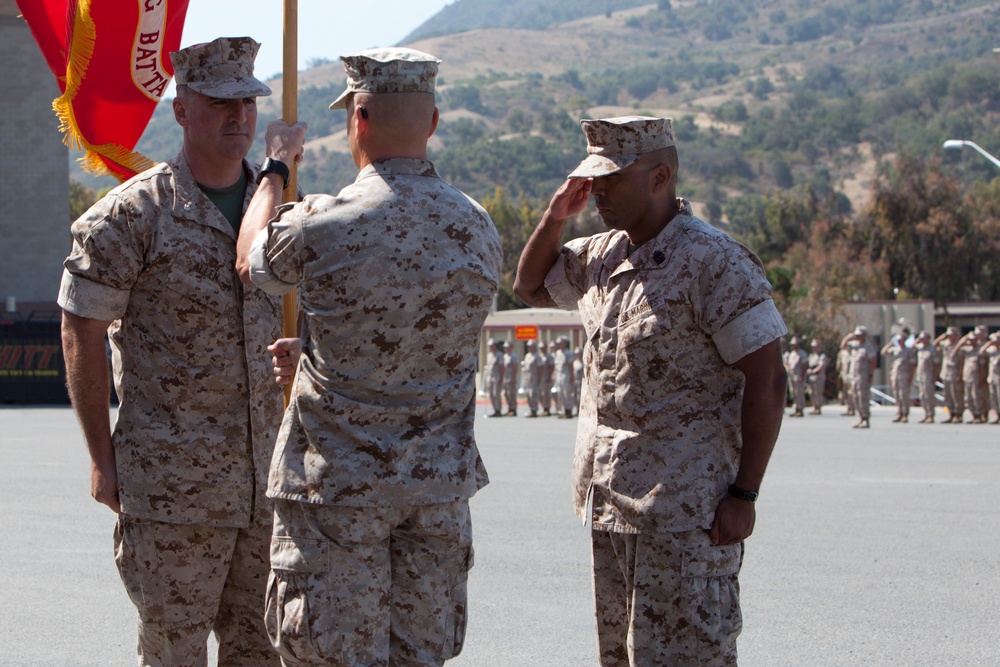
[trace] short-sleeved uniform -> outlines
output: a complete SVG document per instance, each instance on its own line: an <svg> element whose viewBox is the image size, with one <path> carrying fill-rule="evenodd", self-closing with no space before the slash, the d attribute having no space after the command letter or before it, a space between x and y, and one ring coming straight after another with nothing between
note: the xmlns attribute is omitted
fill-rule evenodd
<svg viewBox="0 0 1000 667"><path fill-rule="evenodd" d="M963 360L961 349L956 349L957 342L944 337L939 345L942 357L942 363L940 375L944 389L945 406L949 413L949 420L962 420L965 405L964 390L961 371Z"/></svg>
<svg viewBox="0 0 1000 667"><path fill-rule="evenodd" d="M967 342L962 349L962 359L961 376L964 387L965 406L972 412L974 420L980 420L985 418L989 408L988 389L984 381L983 364L978 352L981 343Z"/></svg>
<svg viewBox="0 0 1000 667"><path fill-rule="evenodd" d="M536 416L539 404L540 364L540 354L536 351L528 351L521 365L522 381L525 390L525 394L530 416Z"/></svg>
<svg viewBox="0 0 1000 667"><path fill-rule="evenodd" d="M818 412L823 406L825 401L824 392L825 388L828 362L828 357L823 351L818 352L811 352L808 357L807 381L810 389L810 398L814 412Z"/></svg>
<svg viewBox="0 0 1000 667"><path fill-rule="evenodd" d="M558 349L553 356L553 386L555 390L556 409L560 416L566 416L571 414L576 404L576 400L574 396L574 384L572 380L572 353L565 349Z"/></svg>
<svg viewBox="0 0 1000 667"><path fill-rule="evenodd" d="M789 388L792 396L794 409L796 414L802 414L805 404L806 380L806 372L808 368L808 354L803 349L792 349L787 352L784 362L788 377Z"/></svg>
<svg viewBox="0 0 1000 667"><path fill-rule="evenodd" d="M916 361L914 349L906 345L904 341L898 340L886 350L887 361L890 365L890 387L896 402L897 414L901 416L908 416L911 402L911 392Z"/></svg>
<svg viewBox="0 0 1000 667"><path fill-rule="evenodd" d="M503 355L504 377L504 399L507 405L508 410L508 414L516 414L518 389L520 374L520 361L517 354L512 351Z"/></svg>
<svg viewBox="0 0 1000 667"><path fill-rule="evenodd" d="M235 270L236 232L199 187L181 155L154 167L111 191L73 225L74 247L66 262L58 303L67 311L86 318L112 321L110 332L115 387L121 402L113 432L121 504L116 553L122 577L140 613L140 652L203 651L221 596L229 596L233 578L245 579L251 595L262 600L267 574L267 544L272 512L263 492L283 405L281 389L274 383L267 346L281 335L281 302L257 289L244 289ZM179 546L179 567L154 570L144 568L158 552L167 564L166 549L152 544L159 524L178 534L191 526L194 534L170 537ZM274 664L256 604L241 620ZM247 164L248 179L247 203L253 192L253 174ZM225 637L220 651L228 653L230 639L238 644L239 638ZM242 664L258 664L259 659L247 654Z"/></svg>
<svg viewBox="0 0 1000 667"><path fill-rule="evenodd" d="M485 389L495 415L502 413L502 382L503 376L502 353L495 350L488 350L486 357L486 361L484 370L485 378Z"/></svg>
<svg viewBox="0 0 1000 667"><path fill-rule="evenodd" d="M986 348L981 354L985 356L987 365L987 381L989 392L990 407L996 412L996 421L1000 423L1000 346L995 344Z"/></svg>
<svg viewBox="0 0 1000 667"><path fill-rule="evenodd" d="M870 396L872 375L877 361L877 353L874 347L867 340L863 343L852 339L846 346L850 353L849 373L855 409L860 420L868 420L870 416Z"/></svg>
<svg viewBox="0 0 1000 667"><path fill-rule="evenodd" d="M741 450L741 410L744 376L734 363L786 333L759 260L751 251L692 215L689 203L680 200L680 213L654 238L628 254L629 240L623 232L610 232L569 242L544 281L546 289L560 308L580 310L587 339L584 349L584 377L573 474L573 498L578 515L585 518L588 496L592 492L595 582L602 659L607 665L620 663L627 631L648 638L628 643L649 647L657 656L633 656L636 664L675 664L686 659L735 661L735 639L741 627L736 582L743 545L712 547L705 532L739 467ZM630 626L625 602L612 593L602 598L606 586L619 591L613 552L641 557L645 548L664 551L692 564L682 580L664 577L668 600L639 597L640 592L664 588L637 581ZM709 605L695 593L700 583L714 576L723 584L722 599ZM648 536L657 546L617 541L628 535ZM662 627L686 628L663 638ZM661 623L649 621L660 612L667 615Z"/></svg>
<svg viewBox="0 0 1000 667"><path fill-rule="evenodd" d="M488 481L474 438L476 370L480 332L500 280L502 252L498 235L485 210L439 177L430 162L413 159L391 159L364 167L355 181L336 196L316 195L283 209L255 241L250 252L253 281L272 294L297 289L305 320L302 355L271 468L268 495L277 499L267 617L273 639L287 660L341 660L345 664L387 664L391 629L394 661L449 658L460 650L464 634L465 584L472 556L467 500Z"/></svg>
<svg viewBox="0 0 1000 667"><path fill-rule="evenodd" d="M836 361L841 387L840 394L843 403L847 409L847 414L854 413L854 406L853 389L850 374L850 350L845 347L837 351Z"/></svg>
<svg viewBox="0 0 1000 667"><path fill-rule="evenodd" d="M937 373L941 359L940 354L936 346L931 343L929 344L918 343L914 348L916 359L916 366L914 378L917 383L920 400L927 420L934 420L936 405L935 386L937 378Z"/></svg>
<svg viewBox="0 0 1000 667"><path fill-rule="evenodd" d="M551 414L554 362L554 358L552 354L547 352L539 352L539 398L540 406L546 415Z"/></svg>

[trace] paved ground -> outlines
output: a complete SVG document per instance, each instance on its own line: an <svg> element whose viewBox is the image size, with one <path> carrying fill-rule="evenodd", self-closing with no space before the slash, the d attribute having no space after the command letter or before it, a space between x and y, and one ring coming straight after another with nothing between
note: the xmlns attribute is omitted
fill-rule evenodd
<svg viewBox="0 0 1000 667"><path fill-rule="evenodd" d="M745 625L739 648L743 667L996 665L1000 636L1000 425L891 424L888 409L875 409L872 430L857 431L834 408L821 416L786 420L759 503L757 532L749 541L742 579ZM133 664L134 611L122 588L111 558L112 513L89 500L87 455L71 412L67 408L4 409L0 415L0 519L9 536L0 546L0 568L5 576L0 602L0 666L95 667ZM568 476L575 420L504 418L479 420L477 437L493 482L473 500L477 553L470 581L470 619L465 653L449 664L458 667L573 667L595 665L586 532L569 508Z"/></svg>

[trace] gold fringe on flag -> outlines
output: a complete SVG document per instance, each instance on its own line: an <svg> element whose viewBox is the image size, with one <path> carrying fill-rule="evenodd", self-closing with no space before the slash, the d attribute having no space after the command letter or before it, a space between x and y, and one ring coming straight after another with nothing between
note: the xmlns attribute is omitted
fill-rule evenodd
<svg viewBox="0 0 1000 667"><path fill-rule="evenodd" d="M80 0L76 5L64 94L53 101L53 108L59 120L59 129L63 134L63 143L74 150L87 153L78 160L85 171L97 175L110 175L124 181L123 176L108 168L101 158L105 158L137 173L155 165L153 161L139 153L114 143L91 145L79 130L73 111L72 103L86 75L96 44L96 28L90 14L92 0Z"/></svg>

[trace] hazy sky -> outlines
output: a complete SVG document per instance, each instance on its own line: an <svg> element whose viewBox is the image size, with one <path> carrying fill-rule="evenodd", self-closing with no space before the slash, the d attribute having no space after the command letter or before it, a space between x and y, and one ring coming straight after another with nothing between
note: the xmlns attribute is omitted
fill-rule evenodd
<svg viewBox="0 0 1000 667"><path fill-rule="evenodd" d="M336 60L339 56L368 48L395 44L453 0L298 0L298 69L303 69L308 61L317 58ZM181 42L182 47L224 36L250 36L262 44L256 62L256 75L264 80L282 71L283 2L279 0L190 0Z"/></svg>

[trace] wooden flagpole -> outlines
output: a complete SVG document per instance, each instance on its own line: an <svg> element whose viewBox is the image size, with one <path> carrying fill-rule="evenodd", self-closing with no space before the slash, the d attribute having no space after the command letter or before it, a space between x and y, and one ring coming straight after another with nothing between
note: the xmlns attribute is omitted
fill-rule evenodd
<svg viewBox="0 0 1000 667"><path fill-rule="evenodd" d="M289 124L297 122L297 29L298 21L297 0L284 0L283 15L283 61L282 84L282 119ZM293 291L283 297L283 337L298 337L297 322L298 317L297 292ZM294 159L289 166L290 172L289 183L283 194L283 201L287 203L296 201L298 197L297 178L297 167ZM290 381L285 387L285 406L289 403L294 382Z"/></svg>

